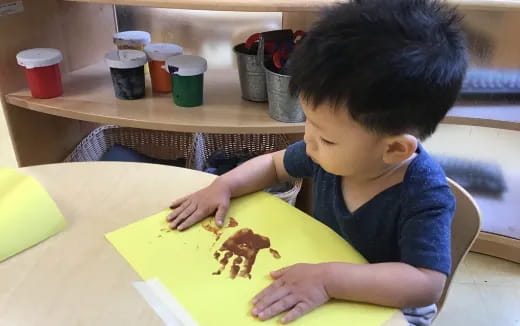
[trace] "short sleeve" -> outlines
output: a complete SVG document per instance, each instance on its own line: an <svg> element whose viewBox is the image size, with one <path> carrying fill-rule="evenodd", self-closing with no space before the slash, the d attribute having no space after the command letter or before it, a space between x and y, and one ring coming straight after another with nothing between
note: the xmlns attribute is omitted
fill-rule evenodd
<svg viewBox="0 0 520 326"><path fill-rule="evenodd" d="M304 141L299 141L289 146L286 150L284 157L284 166L290 176L296 178L309 177L313 176L314 168L316 164L307 156L306 151L306 145Z"/></svg>
<svg viewBox="0 0 520 326"><path fill-rule="evenodd" d="M451 224L455 208L455 199L448 185L445 180L439 181L435 185L431 185L427 190L416 192L407 196L400 231L399 242L401 261L416 267L434 270L444 273L445 275L449 275L451 271Z"/></svg>

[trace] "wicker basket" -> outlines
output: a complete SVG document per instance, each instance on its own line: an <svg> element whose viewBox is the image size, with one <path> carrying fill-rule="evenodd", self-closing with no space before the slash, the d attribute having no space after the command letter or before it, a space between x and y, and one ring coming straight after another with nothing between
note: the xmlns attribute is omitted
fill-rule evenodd
<svg viewBox="0 0 520 326"><path fill-rule="evenodd" d="M225 155L229 157L231 154L247 149L252 153L266 153L284 149L289 145L289 141L284 135L272 134L196 134L194 162L189 164L197 170L203 170L205 163L214 151L218 149L223 149ZM275 194L278 198L280 198L294 206L299 192L302 185L302 179L296 179L291 189L287 192Z"/></svg>
<svg viewBox="0 0 520 326"><path fill-rule="evenodd" d="M148 130L107 125L95 129L85 138L81 142L70 155L68 155L64 162L99 161L105 152L107 152L113 145L118 144L132 149L139 153L153 158L165 160L174 160L180 158L186 158L186 167L190 168L194 151L194 138L192 133L185 133Z"/></svg>

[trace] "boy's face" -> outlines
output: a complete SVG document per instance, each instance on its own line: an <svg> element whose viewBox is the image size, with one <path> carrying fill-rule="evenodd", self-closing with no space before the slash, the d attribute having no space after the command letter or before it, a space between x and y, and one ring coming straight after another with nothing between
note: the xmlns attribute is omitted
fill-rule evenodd
<svg viewBox="0 0 520 326"><path fill-rule="evenodd" d="M308 155L326 171L333 174L350 177L369 177L374 173L384 168L383 155L386 147L382 137L371 132L351 118L347 110L342 108L334 109L326 104L313 108L311 104L302 99L302 106L307 118L304 138Z"/></svg>

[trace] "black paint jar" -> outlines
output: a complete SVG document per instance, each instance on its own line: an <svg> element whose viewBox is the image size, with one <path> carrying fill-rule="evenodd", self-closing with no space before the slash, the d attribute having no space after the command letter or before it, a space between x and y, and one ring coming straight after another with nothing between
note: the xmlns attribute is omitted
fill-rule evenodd
<svg viewBox="0 0 520 326"><path fill-rule="evenodd" d="M144 66L147 62L147 57L145 52L137 50L116 50L108 53L105 57L107 64L110 68L115 95L117 98L125 100L134 100L143 98L145 95L145 85Z"/></svg>

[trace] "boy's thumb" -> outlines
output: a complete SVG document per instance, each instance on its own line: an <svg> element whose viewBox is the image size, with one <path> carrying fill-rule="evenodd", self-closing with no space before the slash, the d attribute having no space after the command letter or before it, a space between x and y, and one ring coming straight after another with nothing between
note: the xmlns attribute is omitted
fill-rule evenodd
<svg viewBox="0 0 520 326"><path fill-rule="evenodd" d="M217 210L215 216L215 220L217 225L221 227L223 226L226 213L227 213L227 207L220 205Z"/></svg>

